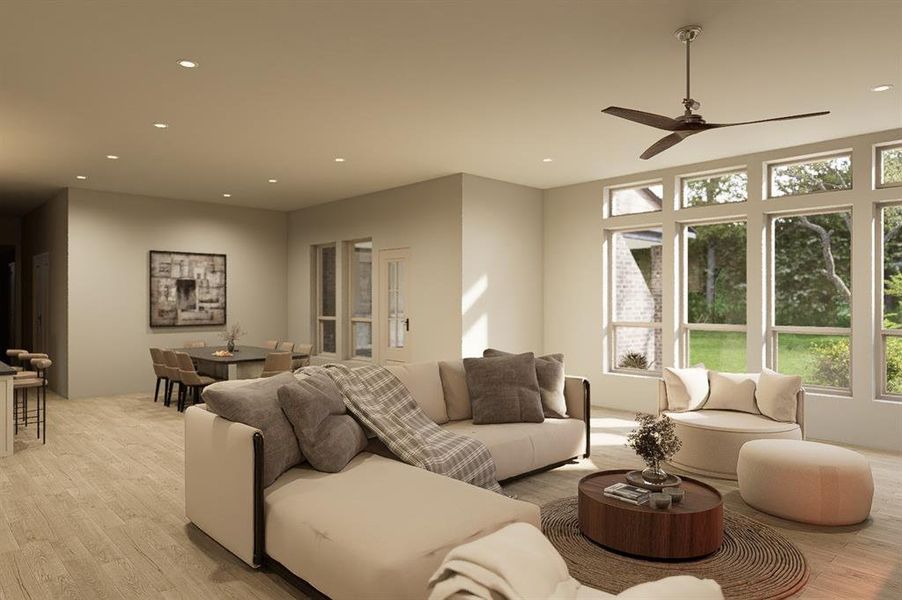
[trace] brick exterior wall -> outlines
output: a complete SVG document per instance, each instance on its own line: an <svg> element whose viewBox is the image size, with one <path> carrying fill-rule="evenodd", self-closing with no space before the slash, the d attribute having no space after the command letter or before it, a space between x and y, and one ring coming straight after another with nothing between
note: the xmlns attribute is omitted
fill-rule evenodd
<svg viewBox="0 0 902 600"><path fill-rule="evenodd" d="M616 313L615 321L660 322L662 317L662 248L659 244L648 248L650 255L650 274L647 280L628 245L623 233L613 236L614 242L614 261L615 277L614 288ZM642 352L652 368L661 368L662 342L660 330L639 328L618 328L616 338L616 347L615 365L619 364L620 358L627 352Z"/></svg>

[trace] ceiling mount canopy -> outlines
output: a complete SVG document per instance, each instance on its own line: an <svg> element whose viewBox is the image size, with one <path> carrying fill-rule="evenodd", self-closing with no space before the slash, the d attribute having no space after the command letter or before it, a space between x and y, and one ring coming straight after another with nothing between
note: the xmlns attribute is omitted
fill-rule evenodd
<svg viewBox="0 0 902 600"><path fill-rule="evenodd" d="M684 111L682 115L674 118L632 109L612 106L606 108L601 112L660 129L673 132L659 140L643 152L639 157L644 160L651 158L691 136L706 130L765 122L790 120L825 115L830 111L824 111L735 123L707 123L701 114L692 112L698 110L702 104L691 97L691 45L700 35L703 29L698 25L688 25L678 29L673 33L677 39L685 45L686 61L686 81L685 96L682 101Z"/></svg>

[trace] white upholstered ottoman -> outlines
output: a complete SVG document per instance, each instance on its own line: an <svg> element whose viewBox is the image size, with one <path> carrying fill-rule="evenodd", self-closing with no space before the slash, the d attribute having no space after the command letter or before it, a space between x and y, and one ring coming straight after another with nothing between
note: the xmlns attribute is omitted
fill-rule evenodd
<svg viewBox="0 0 902 600"><path fill-rule="evenodd" d="M754 440L743 445L739 454L737 472L741 496L746 503L761 511L790 520L807 523L832 526L856 524L868 518L873 498L873 482L869 463L862 455L851 450L826 444L797 440Z"/></svg>

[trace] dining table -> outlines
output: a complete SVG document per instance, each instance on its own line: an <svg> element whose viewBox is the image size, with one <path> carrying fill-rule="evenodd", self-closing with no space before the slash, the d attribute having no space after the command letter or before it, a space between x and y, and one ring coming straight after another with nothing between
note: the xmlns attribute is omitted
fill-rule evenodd
<svg viewBox="0 0 902 600"><path fill-rule="evenodd" d="M242 345L235 347L230 356L216 356L217 352L228 352L227 346L211 346L196 348L178 348L173 350L188 354L195 363L198 373L206 375L222 380L228 380L247 379L259 377L263 370L263 364L268 354L281 352L270 348ZM293 359L308 358L307 354L292 352Z"/></svg>

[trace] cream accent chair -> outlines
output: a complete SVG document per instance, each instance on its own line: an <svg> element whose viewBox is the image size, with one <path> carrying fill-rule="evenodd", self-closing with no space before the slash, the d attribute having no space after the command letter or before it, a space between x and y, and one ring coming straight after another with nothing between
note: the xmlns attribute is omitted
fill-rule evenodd
<svg viewBox="0 0 902 600"><path fill-rule="evenodd" d="M267 354L264 363L261 377L270 377L282 373L290 371L292 367L292 354L289 352L273 352Z"/></svg>
<svg viewBox="0 0 902 600"><path fill-rule="evenodd" d="M690 473L737 481L737 467L740 449L747 442L760 439L781 439L804 440L804 407L805 389L800 390L797 399L796 423L775 421L764 415L725 410L709 410L703 409L681 412L668 411L667 391L663 380L658 381L658 414L666 414L674 421L676 433L682 442L682 448L668 463ZM753 379L757 382L757 375L752 375Z"/></svg>

